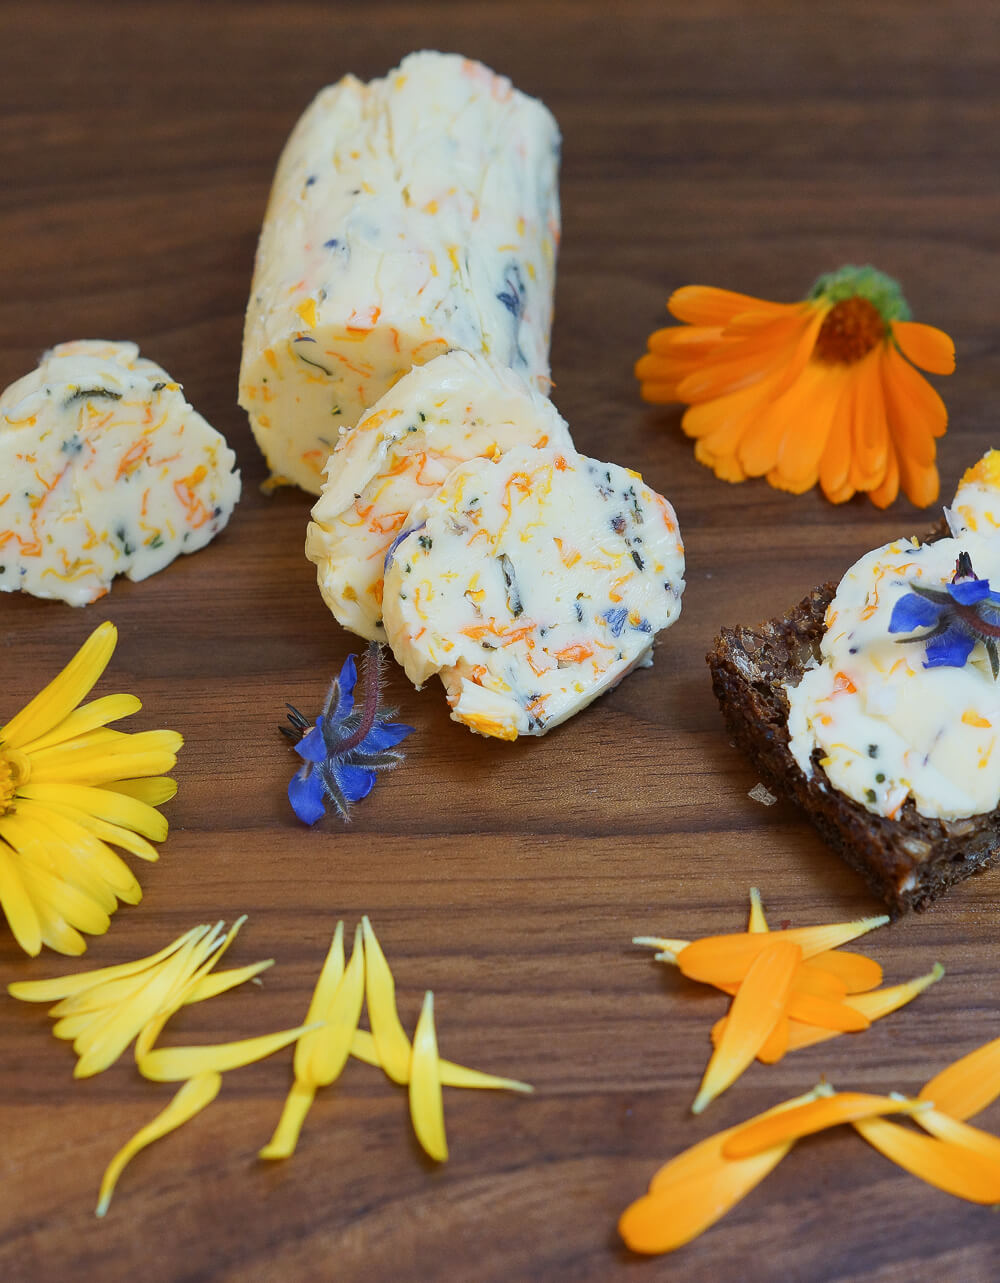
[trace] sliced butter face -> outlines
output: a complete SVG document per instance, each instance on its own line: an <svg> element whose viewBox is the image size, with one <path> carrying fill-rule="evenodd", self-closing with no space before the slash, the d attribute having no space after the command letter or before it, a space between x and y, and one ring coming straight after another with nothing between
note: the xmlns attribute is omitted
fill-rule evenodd
<svg viewBox="0 0 1000 1283"><path fill-rule="evenodd" d="M119 573L139 581L168 565L177 555L199 550L225 526L241 491L235 456L223 439L186 401L180 386L157 364L140 356L134 343L79 341L60 345L44 355L39 366L0 395L0 588L84 606L105 594Z"/></svg>
<svg viewBox="0 0 1000 1283"><path fill-rule="evenodd" d="M345 627L364 637L385 640L382 622L383 568L387 550L409 523L410 509L433 494L456 465L477 457L494 458L516 444L573 450L568 428L550 401L513 371L496 369L485 358L454 351L412 371L383 396L351 432L344 436L329 463L328 476L307 533L306 554L316 564L319 588L334 617Z"/></svg>
<svg viewBox="0 0 1000 1283"><path fill-rule="evenodd" d="M674 621L680 611L684 566L683 548L672 506L632 472L567 451L518 446L494 463L482 458L456 467L438 491L410 514L417 526L394 548L384 581L383 618L393 653L417 686L438 672L447 692L453 718L482 734L505 739L542 734L575 713L649 657L654 635Z"/></svg>
<svg viewBox="0 0 1000 1283"><path fill-rule="evenodd" d="M366 85L350 76L321 92L298 122L280 159L260 239L245 326L239 398L274 475L319 494L326 462L342 428L350 428L406 371L454 348L484 354L546 389L559 216L557 186L559 134L550 112L480 64L454 55L424 52L408 56L397 70Z"/></svg>

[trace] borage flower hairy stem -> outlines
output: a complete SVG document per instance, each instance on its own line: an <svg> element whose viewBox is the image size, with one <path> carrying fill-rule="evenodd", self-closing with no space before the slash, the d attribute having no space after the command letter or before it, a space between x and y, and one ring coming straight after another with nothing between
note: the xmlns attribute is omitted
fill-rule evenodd
<svg viewBox="0 0 1000 1283"><path fill-rule="evenodd" d="M828 500L840 503L863 491L881 508L891 504L901 487L914 505L927 506L938 497L935 439L947 430L947 412L938 394L914 367L945 375L954 369L954 344L940 329L913 322L898 283L873 267L847 266L819 277L806 300L786 305L707 286L686 286L672 293L667 308L684 325L655 331L635 369L643 399L654 404L681 402L689 406L682 419L682 430L696 440L695 457L730 483L764 475L774 487L799 494L819 483Z"/></svg>
<svg viewBox="0 0 1000 1283"><path fill-rule="evenodd" d="M15 938L25 952L37 956L43 944L62 954L79 955L87 949L83 934L104 934L119 901L137 905L142 895L139 883L112 846L153 862L159 857L153 843L165 839L169 825L156 808L175 794L176 786L164 773L172 769L183 740L175 731L161 730L129 734L110 729L108 725L140 710L141 702L131 694L110 695L83 703L106 669L117 643L117 629L105 622L94 631L63 671L0 729L0 903Z"/></svg>

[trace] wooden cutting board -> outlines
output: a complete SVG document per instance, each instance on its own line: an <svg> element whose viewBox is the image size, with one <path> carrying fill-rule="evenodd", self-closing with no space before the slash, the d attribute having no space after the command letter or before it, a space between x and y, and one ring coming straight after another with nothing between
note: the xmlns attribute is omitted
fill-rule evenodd
<svg viewBox="0 0 1000 1283"><path fill-rule="evenodd" d="M751 800L756 777L727 742L703 659L719 626L776 614L877 543L925 528L932 513L779 494L760 482L728 487L695 462L675 410L642 406L630 371L674 286L699 281L792 301L825 269L868 260L901 279L916 315L955 336L959 369L942 387L954 425L940 447L943 498L966 466L996 441L1000 47L989 4L620 3L178 3L138 4L37 3L7 8L0 141L0 384L21 376L51 343L78 337L130 338L183 382L188 397L238 450L245 494L227 531L206 550L83 611L26 597L0 601L0 719L17 709L106 617L122 636L102 691L133 690L145 701L135 728L174 727L185 735L160 863L140 869L144 904L122 909L82 962L27 958L0 932L0 981L46 976L138 957L198 922L249 914L232 961L277 960L262 983L183 1012L169 1028L173 1042L245 1037L298 1023L336 920L371 915L396 976L403 1021L412 1029L425 988L434 990L442 1055L535 1084L534 1097L447 1091L450 1162L434 1166L412 1139L405 1093L358 1061L316 1103L291 1162L259 1163L290 1079L287 1055L227 1075L218 1102L127 1169L105 1222L92 1216L102 1170L116 1148L165 1104L172 1090L142 1081L127 1058L99 1078L74 1083L70 1050L53 1039L43 1010L5 999L0 1014L0 1271L8 1281L49 1281L542 1280L988 1280L997 1277L997 1217L919 1184L844 1130L805 1142L723 1222L669 1259L640 1262L620 1246L615 1220L660 1164L685 1146L829 1077L837 1086L911 1092L949 1060L1000 1033L996 947L1000 874L973 879L928 914L895 924L867 941L893 982L945 964L946 980L871 1030L755 1067L698 1120L688 1112L724 1000L659 969L629 941L642 932L688 937L741 928L749 885L759 885L774 923L810 924L878 911L865 889L789 806ZM480 740L451 722L436 683L417 694L396 668L389 692L415 730L405 763L356 808L353 823L298 824L284 794L296 761L277 730L288 702L315 713L332 676L357 644L326 612L301 549L310 500L297 490L261 495L265 470L235 399L242 317L270 176L286 134L317 88L349 71L367 80L422 46L478 56L550 105L564 131L563 232L553 349L554 397L583 451L633 466L676 504L689 556L683 616L657 647L656 662L546 739L509 744ZM980 1120L997 1131L998 1105Z"/></svg>

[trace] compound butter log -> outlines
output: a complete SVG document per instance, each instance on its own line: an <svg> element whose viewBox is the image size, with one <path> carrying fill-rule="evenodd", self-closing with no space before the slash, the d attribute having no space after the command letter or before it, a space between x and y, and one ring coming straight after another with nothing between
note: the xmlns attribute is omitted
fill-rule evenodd
<svg viewBox="0 0 1000 1283"><path fill-rule="evenodd" d="M454 348L487 355L493 363L514 369L545 392L550 384L548 359L559 221L557 182L559 133L550 111L486 67L454 54L412 53L388 77L365 84L350 76L321 92L298 122L280 158L259 243L244 333L239 398L276 483L292 483L319 494L325 465L342 429L348 429L404 372Z"/></svg>
<svg viewBox="0 0 1000 1283"><path fill-rule="evenodd" d="M477 457L495 458L514 445L573 447L568 427L551 402L509 369L496 369L484 358L455 350L409 372L343 437L327 465L329 479L313 509L306 541L306 555L316 564L319 588L334 617L345 627L365 637L385 641L382 620L383 569L387 553L406 528L411 508L437 490L454 466Z"/></svg>

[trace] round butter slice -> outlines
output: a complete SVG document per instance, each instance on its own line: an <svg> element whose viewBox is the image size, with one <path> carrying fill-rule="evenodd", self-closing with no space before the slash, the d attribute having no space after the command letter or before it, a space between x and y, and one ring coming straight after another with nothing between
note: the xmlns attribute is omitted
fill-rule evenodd
<svg viewBox="0 0 1000 1283"><path fill-rule="evenodd" d="M221 435L187 403L179 384L156 363L140 357L135 343L88 340L62 344L47 352L36 369L7 388L0 398L0 588L83 606L105 595L117 574L141 581L179 556L202 548L226 525L241 491L235 456Z"/></svg>
<svg viewBox="0 0 1000 1283"><path fill-rule="evenodd" d="M393 550L385 578L383 617L394 655L417 686L437 672L446 689L453 717L483 735L506 739L543 734L578 711L649 658L654 635L680 614L684 567L683 547L672 505L644 484L639 474L568 451L515 447L495 462L481 458L456 467L438 491L410 514L415 527Z"/></svg>
<svg viewBox="0 0 1000 1283"><path fill-rule="evenodd" d="M496 368L482 357L455 351L414 369L378 401L353 430L344 436L330 460L322 495L312 510L305 553L316 565L320 592L335 618L345 627L366 638L386 640L382 620L383 570L387 550L409 522L410 510L437 489L456 465L477 457L495 457L516 444L573 450L568 427L551 402L514 371Z"/></svg>

